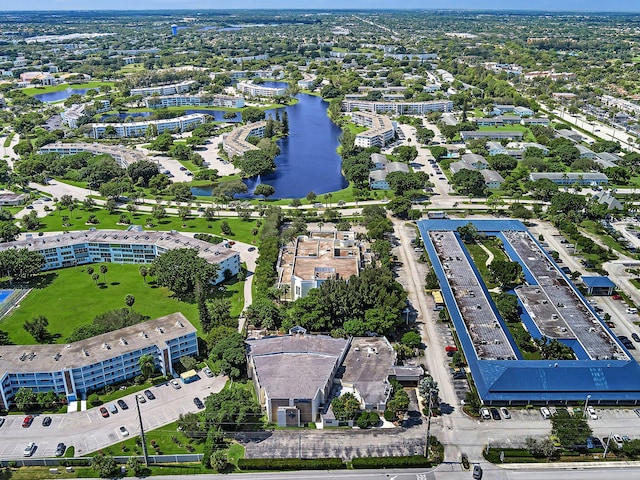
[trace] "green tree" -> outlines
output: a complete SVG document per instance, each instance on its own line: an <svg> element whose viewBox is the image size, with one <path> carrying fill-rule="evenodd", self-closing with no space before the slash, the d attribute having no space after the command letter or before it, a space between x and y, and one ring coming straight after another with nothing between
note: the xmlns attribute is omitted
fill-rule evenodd
<svg viewBox="0 0 640 480"><path fill-rule="evenodd" d="M420 334L414 331L410 331L405 333L402 337L401 342L406 345L412 348L420 348L422 345L422 340Z"/></svg>
<svg viewBox="0 0 640 480"><path fill-rule="evenodd" d="M484 178L480 172L481 171L466 169L461 169L451 177L451 181L456 188L462 195L471 196L481 196L485 194L486 188Z"/></svg>
<svg viewBox="0 0 640 480"><path fill-rule="evenodd" d="M360 411L360 403L353 393L348 392L336 398L334 398L331 404L336 420L345 421L354 420L358 415Z"/></svg>
<svg viewBox="0 0 640 480"><path fill-rule="evenodd" d="M200 281L205 284L212 280L217 278L219 268L217 265L208 263L205 259L199 256L197 250L190 248L172 249L162 254L154 260L153 265L155 268L158 285L167 287L172 291L180 294L193 293L196 287L196 283Z"/></svg>
<svg viewBox="0 0 640 480"><path fill-rule="evenodd" d="M100 268L100 272L103 276L103 281L106 285L106 275L108 271L108 267L105 265L101 265Z"/></svg>
<svg viewBox="0 0 640 480"><path fill-rule="evenodd" d="M495 259L488 267L493 279L504 289L519 282L523 274L522 266L517 262L507 260Z"/></svg>
<svg viewBox="0 0 640 480"><path fill-rule="evenodd" d="M98 455L93 456L91 461L91 465L94 471L96 471L101 478L109 478L113 477L117 474L118 470L118 466L115 460L112 456L105 455L101 453L96 454Z"/></svg>
<svg viewBox="0 0 640 480"><path fill-rule="evenodd" d="M149 186L149 181L158 174L158 168L156 164L146 160L140 160L127 165L127 173L132 183L145 187Z"/></svg>
<svg viewBox="0 0 640 480"><path fill-rule="evenodd" d="M227 453L224 451L220 450L213 453L210 458L210 464L211 468L218 472L224 472L227 468L229 464Z"/></svg>
<svg viewBox="0 0 640 480"><path fill-rule="evenodd" d="M164 152L170 151L169 150L173 144L173 137L169 132L165 132L159 135L158 135L156 139L148 146L152 150Z"/></svg>
<svg viewBox="0 0 640 480"><path fill-rule="evenodd" d="M144 354L139 357L138 364L142 375L146 378L150 378L153 374L156 368L154 356L150 354Z"/></svg>
<svg viewBox="0 0 640 480"><path fill-rule="evenodd" d="M180 358L180 362L184 369L187 371L194 369L197 365L197 361L194 357L190 356L184 356Z"/></svg>
<svg viewBox="0 0 640 480"><path fill-rule="evenodd" d="M264 199L266 199L270 196L272 196L275 192L275 188L272 186L268 184L260 183L255 189L253 193L255 195L260 195L264 197Z"/></svg>
<svg viewBox="0 0 640 480"><path fill-rule="evenodd" d="M145 284L146 284L146 278L148 274L148 270L146 266L143 265L139 267L139 272L142 277Z"/></svg>
<svg viewBox="0 0 640 480"><path fill-rule="evenodd" d="M218 365L221 372L233 379L238 379L244 376L246 372L246 345L242 334L235 332L218 341L213 347L210 352L210 359Z"/></svg>
<svg viewBox="0 0 640 480"><path fill-rule="evenodd" d="M30 320L25 321L23 328L39 343L45 343L49 340L50 336L48 329L49 322L47 318L41 315L35 317Z"/></svg>
<svg viewBox="0 0 640 480"><path fill-rule="evenodd" d="M570 448L576 445L581 445L585 444L588 437L592 435L592 431L587 421L580 415L570 415L566 409L557 409L556 413L551 417L552 433L557 436L559 441L563 447Z"/></svg>
<svg viewBox="0 0 640 480"><path fill-rule="evenodd" d="M132 308L135 302L135 298L133 295L129 294L128 293L125 297L125 303L130 310L132 310Z"/></svg>
<svg viewBox="0 0 640 480"><path fill-rule="evenodd" d="M230 388L225 389L220 392L209 395L205 400L206 409L204 413L205 422L207 430L214 428L219 427L223 430L235 430L260 423L260 418L262 414L261 407L254 398L253 393L243 388Z"/></svg>
<svg viewBox="0 0 640 480"><path fill-rule="evenodd" d="M37 401L37 397L35 393L32 389L24 387L20 387L16 393L13 399L16 405L16 409L23 411L27 411L35 407Z"/></svg>

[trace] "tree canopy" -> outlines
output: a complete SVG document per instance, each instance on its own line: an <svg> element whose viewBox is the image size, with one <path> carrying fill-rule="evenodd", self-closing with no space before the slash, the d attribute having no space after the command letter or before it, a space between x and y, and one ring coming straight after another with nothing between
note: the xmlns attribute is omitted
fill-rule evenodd
<svg viewBox="0 0 640 480"><path fill-rule="evenodd" d="M157 283L162 286L165 286L176 293L183 294L193 293L198 282L206 283L217 278L219 267L215 264L211 264L198 255L198 250L191 248L180 248L171 250L164 253L154 260L153 265L156 270Z"/></svg>

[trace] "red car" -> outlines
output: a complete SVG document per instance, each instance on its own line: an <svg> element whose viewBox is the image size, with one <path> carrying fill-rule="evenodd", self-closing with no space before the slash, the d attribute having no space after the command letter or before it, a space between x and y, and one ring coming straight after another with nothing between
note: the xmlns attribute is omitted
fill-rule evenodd
<svg viewBox="0 0 640 480"><path fill-rule="evenodd" d="M621 295L617 294L613 295L612 294L612 299L615 300L622 300L623 297Z"/></svg>
<svg viewBox="0 0 640 480"><path fill-rule="evenodd" d="M103 418L108 418L110 416L108 411L105 407L101 407L100 410L100 412Z"/></svg>
<svg viewBox="0 0 640 480"><path fill-rule="evenodd" d="M24 419L22 425L23 428L27 428L30 427L33 422L34 418L32 415L27 415Z"/></svg>
<svg viewBox="0 0 640 480"><path fill-rule="evenodd" d="M456 346L449 346L451 345L447 346L446 345L445 350L447 352L456 352L458 350Z"/></svg>

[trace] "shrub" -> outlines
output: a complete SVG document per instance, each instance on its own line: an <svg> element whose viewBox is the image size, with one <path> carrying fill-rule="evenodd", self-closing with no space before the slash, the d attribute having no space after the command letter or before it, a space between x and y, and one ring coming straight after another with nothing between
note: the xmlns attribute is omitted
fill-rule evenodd
<svg viewBox="0 0 640 480"><path fill-rule="evenodd" d="M300 459L278 458L242 458L238 460L238 468L241 470L273 470L277 471L290 470L333 470L346 468L346 464L339 458Z"/></svg>
<svg viewBox="0 0 640 480"><path fill-rule="evenodd" d="M88 403L92 406L94 407L99 406L103 404L103 401L102 401L97 393L93 393L89 395L88 399Z"/></svg>
<svg viewBox="0 0 640 480"><path fill-rule="evenodd" d="M393 468L423 468L430 467L431 463L423 456L417 455L415 456L380 457L357 457L352 460L352 465L354 469Z"/></svg>

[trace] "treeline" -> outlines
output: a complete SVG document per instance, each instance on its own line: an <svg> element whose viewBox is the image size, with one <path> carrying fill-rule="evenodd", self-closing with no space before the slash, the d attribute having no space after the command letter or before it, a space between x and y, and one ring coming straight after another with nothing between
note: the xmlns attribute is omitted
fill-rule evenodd
<svg viewBox="0 0 640 480"><path fill-rule="evenodd" d="M45 263L44 257L39 252L32 252L25 248L20 249L9 249L0 251L0 275L4 278L8 277L14 280L20 281L28 279L40 273L41 270Z"/></svg>
<svg viewBox="0 0 640 480"><path fill-rule="evenodd" d="M276 266L279 253L280 243L280 227L284 217L280 208L271 206L266 209L265 217L260 235L260 242L259 249L260 255L256 264L256 270L254 279L255 293L255 299L267 297L269 291L274 284L277 278Z"/></svg>
<svg viewBox="0 0 640 480"><path fill-rule="evenodd" d="M120 329L146 321L150 318L139 313L123 307L123 308L112 310L96 316L91 323L77 326L66 340L69 344L75 342Z"/></svg>

